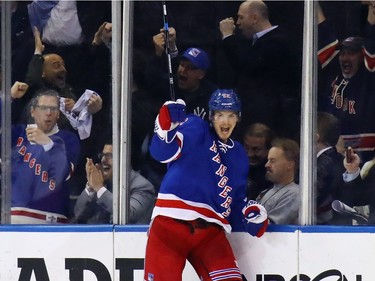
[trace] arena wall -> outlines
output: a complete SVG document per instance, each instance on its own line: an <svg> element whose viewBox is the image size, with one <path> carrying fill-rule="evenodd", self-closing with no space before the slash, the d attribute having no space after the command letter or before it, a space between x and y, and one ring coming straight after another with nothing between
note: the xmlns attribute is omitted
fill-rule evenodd
<svg viewBox="0 0 375 281"><path fill-rule="evenodd" d="M90 226L25 226L3 225L0 229L0 280L73 281L143 281L143 271L144 251L147 239L147 226L114 226L110 225ZM240 268L249 281L361 281L375 281L375 269L373 265L375 258L375 227L362 227L288 226L271 226L262 238L255 238L245 233L232 233L229 237L237 257ZM199 281L198 277L188 263L183 274L183 281ZM174 265L166 264L166 268Z"/></svg>

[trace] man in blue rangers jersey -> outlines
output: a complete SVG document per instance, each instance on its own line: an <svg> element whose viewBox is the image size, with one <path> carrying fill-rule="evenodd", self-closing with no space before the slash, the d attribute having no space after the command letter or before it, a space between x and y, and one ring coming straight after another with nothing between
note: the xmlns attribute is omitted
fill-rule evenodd
<svg viewBox="0 0 375 281"><path fill-rule="evenodd" d="M78 160L79 154L79 139L74 133L67 131L60 131L56 123L59 117L59 98L57 92L53 90L43 90L32 99L30 107L30 114L35 123L33 126L18 125L12 126L12 192L11 215L11 223L31 224L68 223L67 217L69 208L69 190L64 182L69 179L72 172Z"/></svg>
<svg viewBox="0 0 375 281"><path fill-rule="evenodd" d="M146 251L144 280L167 281L180 279L187 259L202 280L243 280L225 232L238 231L246 231L255 236L262 236L268 224L266 210L253 200L246 204L245 196L249 164L244 148L230 137L241 115L241 104L234 90L218 89L213 93L209 102L210 124L195 115L185 115L185 102L181 100L164 102L155 123L155 134L151 142L150 151L153 157L159 161L168 164L168 170L163 180L153 213Z"/></svg>

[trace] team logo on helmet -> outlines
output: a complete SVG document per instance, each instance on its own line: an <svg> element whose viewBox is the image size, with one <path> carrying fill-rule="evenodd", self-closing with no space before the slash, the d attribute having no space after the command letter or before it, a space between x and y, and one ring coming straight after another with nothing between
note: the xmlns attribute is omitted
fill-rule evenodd
<svg viewBox="0 0 375 281"><path fill-rule="evenodd" d="M238 112L239 118L241 114L241 103L236 93L231 89L218 89L213 93L209 102L209 106L210 116L212 116L212 112L218 110L228 110Z"/></svg>

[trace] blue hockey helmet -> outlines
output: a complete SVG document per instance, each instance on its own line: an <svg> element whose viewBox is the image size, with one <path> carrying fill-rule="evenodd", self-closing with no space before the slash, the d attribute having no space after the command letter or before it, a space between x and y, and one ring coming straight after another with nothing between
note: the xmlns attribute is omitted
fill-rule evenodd
<svg viewBox="0 0 375 281"><path fill-rule="evenodd" d="M241 116L241 103L236 93L231 89L217 89L211 96L209 103L209 107L210 119L214 111L221 110L228 110L237 112L239 117Z"/></svg>

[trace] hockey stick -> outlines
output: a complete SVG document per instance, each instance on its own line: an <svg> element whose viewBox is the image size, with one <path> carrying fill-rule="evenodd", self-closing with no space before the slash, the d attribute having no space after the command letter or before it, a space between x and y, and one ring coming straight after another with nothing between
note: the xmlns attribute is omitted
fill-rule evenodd
<svg viewBox="0 0 375 281"><path fill-rule="evenodd" d="M362 214L361 214L353 208L350 207L342 202L338 200L334 200L331 205L334 210L339 213L343 215L347 215L356 220L363 223L368 223L368 217Z"/></svg>
<svg viewBox="0 0 375 281"><path fill-rule="evenodd" d="M163 9L164 32L165 36L165 42L167 57L168 61L169 79L170 96L172 101L175 101L174 85L172 68L171 59L171 55L169 43L169 30L167 14L166 1L162 1Z"/></svg>

